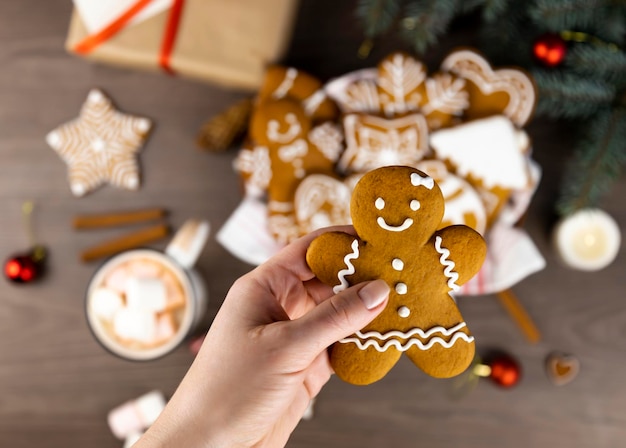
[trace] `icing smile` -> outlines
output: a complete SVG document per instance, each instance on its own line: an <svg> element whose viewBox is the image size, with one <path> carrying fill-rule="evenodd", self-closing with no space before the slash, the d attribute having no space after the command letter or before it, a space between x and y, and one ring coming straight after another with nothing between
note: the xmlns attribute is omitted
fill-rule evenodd
<svg viewBox="0 0 626 448"><path fill-rule="evenodd" d="M386 223L385 219L382 217L378 217L377 220L378 225L385 230L390 231L397 232L401 232L407 229L412 225L414 221L410 218L406 218L403 223L399 226L392 226Z"/></svg>

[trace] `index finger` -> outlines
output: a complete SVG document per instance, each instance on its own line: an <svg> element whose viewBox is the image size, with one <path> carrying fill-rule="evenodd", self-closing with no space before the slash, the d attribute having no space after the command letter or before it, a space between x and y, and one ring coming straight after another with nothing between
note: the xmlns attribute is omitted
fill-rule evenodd
<svg viewBox="0 0 626 448"><path fill-rule="evenodd" d="M321 234L333 231L349 233L354 235L355 231L352 225L344 225L342 226L332 226L316 230L298 239L284 248L266 262L263 266L270 268L277 266L293 274L302 281L308 281L315 277L313 273L306 262L306 252L311 242Z"/></svg>

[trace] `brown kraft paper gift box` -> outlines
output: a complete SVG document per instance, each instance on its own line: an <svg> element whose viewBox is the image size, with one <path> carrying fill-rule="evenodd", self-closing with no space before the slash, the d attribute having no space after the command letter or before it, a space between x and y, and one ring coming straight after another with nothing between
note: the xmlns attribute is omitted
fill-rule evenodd
<svg viewBox="0 0 626 448"><path fill-rule="evenodd" d="M260 86L266 65L279 59L288 44L298 0L185 0L170 60L170 66L175 74L236 88L255 89ZM170 10L166 11L137 24L130 24L85 56L90 59L121 66L160 71L159 56ZM66 49L73 54L75 46L87 36L88 32L75 8L73 13L66 42Z"/></svg>

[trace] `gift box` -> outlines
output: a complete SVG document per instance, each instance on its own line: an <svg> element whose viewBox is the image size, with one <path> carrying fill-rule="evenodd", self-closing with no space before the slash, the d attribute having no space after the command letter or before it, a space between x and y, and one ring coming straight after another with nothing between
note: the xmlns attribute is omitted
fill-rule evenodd
<svg viewBox="0 0 626 448"><path fill-rule="evenodd" d="M279 59L288 43L297 4L296 0L131 0L116 0L104 2L89 0L73 0L75 4L65 48L71 53L80 55L92 60L121 66L152 70L162 70L183 76L237 88L255 89L260 86L266 65Z"/></svg>

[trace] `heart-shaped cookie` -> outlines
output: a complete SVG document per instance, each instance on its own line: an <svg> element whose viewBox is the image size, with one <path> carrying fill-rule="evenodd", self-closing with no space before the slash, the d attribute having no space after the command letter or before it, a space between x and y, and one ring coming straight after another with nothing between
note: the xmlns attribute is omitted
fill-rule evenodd
<svg viewBox="0 0 626 448"><path fill-rule="evenodd" d="M469 81L467 87L469 95L469 106L465 112L467 119L473 119L502 114L510 118L514 123L520 127L527 123L534 110L536 102L536 91L531 77L522 70L515 68L509 68L493 70L490 64L479 54L470 50L458 50L447 56L441 64L441 70L448 71Z"/></svg>
<svg viewBox="0 0 626 448"><path fill-rule="evenodd" d="M575 379L579 372L580 368L580 363L578 359L572 355L556 352L549 355L546 360L546 371L549 378L555 385L560 386L567 384Z"/></svg>

